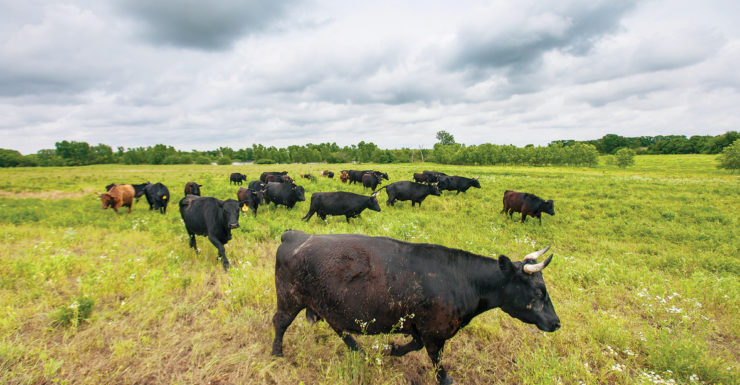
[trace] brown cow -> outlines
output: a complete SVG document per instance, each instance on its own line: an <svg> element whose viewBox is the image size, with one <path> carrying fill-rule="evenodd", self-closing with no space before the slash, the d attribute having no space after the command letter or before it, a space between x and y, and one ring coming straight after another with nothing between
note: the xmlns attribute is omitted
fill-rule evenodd
<svg viewBox="0 0 740 385"><path fill-rule="evenodd" d="M135 190L132 185L124 184L126 185L116 185L110 188L110 189L107 193L98 195L102 202L102 209L107 209L110 205L116 213L121 206L128 206L130 214L132 207Z"/></svg>
<svg viewBox="0 0 740 385"><path fill-rule="evenodd" d="M342 182L343 183L347 183L347 182L349 178L349 173L345 170L343 170L341 174L340 178Z"/></svg>
<svg viewBox="0 0 740 385"><path fill-rule="evenodd" d="M503 208L500 213L509 214L511 218L514 212L522 212L521 222L525 221L527 215L538 218L541 225L541 213L544 212L555 216L553 200L544 200L532 194L506 190L503 199Z"/></svg>

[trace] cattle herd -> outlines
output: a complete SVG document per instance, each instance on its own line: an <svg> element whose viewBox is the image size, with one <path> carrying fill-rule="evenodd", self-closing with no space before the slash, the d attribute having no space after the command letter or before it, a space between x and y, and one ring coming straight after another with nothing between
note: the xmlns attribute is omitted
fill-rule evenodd
<svg viewBox="0 0 740 385"><path fill-rule="evenodd" d="M450 385L452 381L439 361L445 342L478 315L490 309L499 308L511 316L548 332L558 330L560 322L548 295L541 272L552 260L552 254L542 262L537 261L550 247L529 254L521 261L512 261L502 254L496 259L434 244L411 243L385 237L373 237L357 234L307 234L301 231L285 230L276 254L275 277L277 308L273 320L275 334L271 354L282 357L282 340L286 330L300 311L305 309L308 321L325 320L351 350L362 350L351 334L399 333L411 337L411 341L402 345L392 344L387 353L394 357L425 348L436 370L437 382ZM259 178L238 189L235 199L220 200L213 197L200 196L203 185L190 181L185 184L184 196L179 202L179 210L189 238L189 245L198 253L196 235L206 236L217 249L224 271L230 267L223 247L232 237L232 230L238 228L240 211L251 211L256 217L259 205L273 203L291 208L305 199L305 190L284 172L263 172ZM470 187L481 188L478 178L470 178L429 171L413 174L413 181L399 181L377 188L389 175L376 170L342 170L339 178L342 183L359 184L373 192L369 196L340 191L312 193L309 211L302 219L307 221L315 214L324 221L327 215L343 215L348 223L366 209L381 211L377 198L384 188L388 196L385 206L394 206L396 201L411 201L412 206L420 205L428 195L440 196L445 191L466 192ZM140 184L113 184L106 186L107 193L99 194L103 209L126 207L131 211L134 200L144 195L151 209L165 215L170 196L168 188L161 183L146 183ZM541 199L532 194L506 190L503 197L503 214L521 213L521 223L528 215L541 221L541 212L554 215L553 201ZM248 179L245 174L233 173L229 177L230 184L240 185ZM318 175L333 179L334 172L325 170ZM310 174L300 174L304 179L315 180Z"/></svg>

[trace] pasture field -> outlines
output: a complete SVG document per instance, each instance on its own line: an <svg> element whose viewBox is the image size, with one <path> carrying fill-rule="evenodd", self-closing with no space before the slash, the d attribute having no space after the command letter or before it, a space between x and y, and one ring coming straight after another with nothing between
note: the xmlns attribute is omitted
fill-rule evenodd
<svg viewBox="0 0 740 385"><path fill-rule="evenodd" d="M434 384L433 369L424 349L399 358L382 355L385 344L407 340L401 335L359 336L367 357L351 353L323 321L310 327L301 313L285 334L284 359L270 357L275 307L274 260L281 233L288 228L314 233L359 233L388 236L408 241L435 243L493 257L504 254L516 260L549 244L556 256L543 274L563 328L547 334L496 309L480 315L446 344L442 362L457 384L663 384L676 383L739 384L740 374L740 177L715 169L715 157L699 155L673 156L637 156L635 166L625 170L603 165L593 168L444 166L431 164L363 165L136 166L114 165L63 168L0 168L0 384ZM177 206L187 180L203 184L203 195L234 199L238 188L228 183L228 174L239 171L256 180L262 171L289 171L306 190L306 200L292 209L260 207L257 217L243 213L226 251L233 267L226 274L216 259L217 251L204 237L198 237L200 255L190 249ZM479 177L483 188L428 197L419 209L404 201L386 208L384 191L379 198L382 212L367 211L347 224L342 216L300 221L308 210L311 193L321 191L363 191L362 187L318 177L314 182L297 178L299 173L348 168L384 170L393 181L410 180L413 172L430 169L463 176ZM137 183L148 181L167 184L173 198L165 216L149 210L143 198L130 213L104 210L95 194L109 183ZM543 215L541 226L529 217L524 224L500 214L505 189L530 192L555 201L556 216Z"/></svg>

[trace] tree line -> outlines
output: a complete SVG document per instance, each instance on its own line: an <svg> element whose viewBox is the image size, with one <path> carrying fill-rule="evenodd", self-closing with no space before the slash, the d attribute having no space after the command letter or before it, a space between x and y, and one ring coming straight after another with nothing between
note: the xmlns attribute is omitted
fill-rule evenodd
<svg viewBox="0 0 740 385"><path fill-rule="evenodd" d="M97 164L230 164L234 162L253 162L258 164L323 162L328 163L404 163L428 161L444 164L477 165L531 165L594 166L598 164L599 155L615 154L621 149L629 149L636 154L685 154L689 153L718 154L740 137L736 130L715 136L660 136L624 137L610 133L599 139L586 141L564 140L553 141L546 146L527 145L523 147L487 143L478 145L467 145L456 143L453 136L445 131L438 131L437 142L432 149L380 149L375 143L362 141L355 145L339 146L335 143L328 143L296 145L280 148L258 144L239 149L226 147L205 151L184 151L162 144L152 146L129 148L119 147L115 150L106 144L91 145L85 142L63 140L55 143L55 149L43 149L34 154L24 155L13 149L0 149L0 167L35 166L75 166Z"/></svg>

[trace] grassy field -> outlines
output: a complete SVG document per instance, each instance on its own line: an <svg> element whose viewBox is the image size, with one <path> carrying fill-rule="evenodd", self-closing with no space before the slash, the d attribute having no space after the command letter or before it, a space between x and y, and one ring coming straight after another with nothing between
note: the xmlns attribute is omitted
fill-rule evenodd
<svg viewBox="0 0 740 385"><path fill-rule="evenodd" d="M274 258L282 231L291 228L313 233L359 233L388 236L413 242L431 242L493 257L503 254L516 259L549 243L556 256L543 275L563 328L554 333L544 333L497 310L482 314L447 343L442 362L457 384L660 384L677 383L738 384L740 371L740 177L716 169L714 156L637 156L635 166L624 170L607 166L586 168L479 167L419 165L137 166L116 165L63 168L0 169L0 384L434 384L432 366L424 350L399 358L382 355L383 346L403 336L360 336L358 340L368 353L366 359L350 352L324 322L309 326L301 314L286 333L283 359L269 356L273 334L271 319L275 309ZM482 189L428 198L419 209L406 201L387 208L381 193L381 213L369 211L347 224L342 216L301 222L313 191L363 191L335 180L297 181L305 187L307 202L299 202L294 209L261 207L258 216L243 215L226 252L233 266L226 274L216 259L217 251L205 238L199 236L200 255L190 250L177 207L186 181L203 183L203 195L235 199L237 187L228 185L228 174L239 171L256 180L262 171L287 170L291 175L325 169L378 169L388 172L392 181L410 180L412 173L428 168L464 176L480 176ZM97 195L109 183L139 183L147 180L169 186L173 199L166 215L148 211L144 200L135 205L132 213L101 210ZM500 214L502 193L507 189L530 192L555 201L556 215L520 223Z"/></svg>

